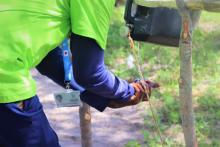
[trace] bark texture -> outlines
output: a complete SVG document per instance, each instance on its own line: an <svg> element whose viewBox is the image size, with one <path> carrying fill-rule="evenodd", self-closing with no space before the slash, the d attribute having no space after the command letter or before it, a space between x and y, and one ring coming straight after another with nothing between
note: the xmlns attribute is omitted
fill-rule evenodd
<svg viewBox="0 0 220 147"><path fill-rule="evenodd" d="M179 90L179 95L181 107L182 126L184 134L186 147L197 147L198 145L195 130L195 124L193 108L192 97L192 35L193 29L195 25L199 19L200 15L200 11L190 11L186 6L183 0L176 0L179 11L182 17L182 30L180 40L180 69Z"/></svg>
<svg viewBox="0 0 220 147"><path fill-rule="evenodd" d="M92 147L92 138L91 123L91 117L90 106L88 104L84 103L83 103L79 110L80 116L80 123L81 135L81 139L82 147Z"/></svg>

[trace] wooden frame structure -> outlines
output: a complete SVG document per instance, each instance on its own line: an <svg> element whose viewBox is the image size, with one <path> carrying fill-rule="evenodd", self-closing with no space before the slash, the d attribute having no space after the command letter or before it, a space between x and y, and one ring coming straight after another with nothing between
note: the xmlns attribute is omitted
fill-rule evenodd
<svg viewBox="0 0 220 147"><path fill-rule="evenodd" d="M182 17L182 29L180 39L180 49L179 53L180 57L180 67L179 90L179 97L181 106L181 110L182 125L185 141L186 147L196 147L198 146L195 129L195 124L193 108L192 99L192 35L193 29L198 21L200 17L200 11L203 10L214 12L220 12L220 0L134 0L135 4L148 7L162 7L173 8L178 9Z"/></svg>

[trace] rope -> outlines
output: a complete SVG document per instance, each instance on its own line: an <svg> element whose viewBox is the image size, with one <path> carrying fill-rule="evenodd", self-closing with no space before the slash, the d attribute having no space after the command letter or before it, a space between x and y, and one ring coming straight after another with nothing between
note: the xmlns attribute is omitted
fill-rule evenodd
<svg viewBox="0 0 220 147"><path fill-rule="evenodd" d="M128 38L130 45L131 50L132 48L132 53L135 59L135 64L138 70L138 74L139 74L141 80L140 82L144 89L144 92L147 97L150 108L154 122L155 127L158 135L160 138L160 142L162 146L163 147L164 147L164 142L162 136L162 134L159 128L159 126L155 112L148 93L149 93L149 89L146 86L143 74L141 70L140 60L139 49L140 51L139 46L139 42L138 44L138 48L135 48L135 44L134 41L130 35L130 33L128 33Z"/></svg>

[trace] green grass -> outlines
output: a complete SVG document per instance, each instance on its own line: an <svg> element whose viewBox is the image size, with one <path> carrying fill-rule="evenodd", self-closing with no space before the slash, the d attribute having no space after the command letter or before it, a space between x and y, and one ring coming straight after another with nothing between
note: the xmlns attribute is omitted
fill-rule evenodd
<svg viewBox="0 0 220 147"><path fill-rule="evenodd" d="M200 146L209 147L220 147L220 67L220 14L214 13L203 12L198 26L194 32L193 37L193 90L196 125L196 130ZM179 67L179 49L145 43L141 43L140 56L145 78L152 79L160 83L161 88L153 93L152 102L160 105L155 105L157 113L160 119L160 127L164 135L169 137L165 139L167 146L183 146L183 141L178 138L182 132L181 127L181 121L179 111L178 91ZM111 29L110 27L107 49L105 55L105 62L114 73L120 77L126 79L133 79L138 78L138 74L136 68L128 68L127 63L127 57L132 54L126 37L126 30L123 19L123 7L120 7L115 10L112 20ZM146 125L148 129L142 130L145 140L145 144L140 144L138 140L133 140L127 144L128 147L151 146L159 146L158 138L152 138L153 122L150 116L150 112L149 114L144 114Z"/></svg>

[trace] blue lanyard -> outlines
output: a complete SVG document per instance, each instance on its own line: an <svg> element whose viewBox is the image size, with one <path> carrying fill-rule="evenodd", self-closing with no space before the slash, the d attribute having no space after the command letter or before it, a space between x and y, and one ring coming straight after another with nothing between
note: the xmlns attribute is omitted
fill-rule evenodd
<svg viewBox="0 0 220 147"><path fill-rule="evenodd" d="M62 44L61 46L62 46L63 57L64 69L64 73L65 73L64 77L64 81L66 85L67 88L69 88L69 84L70 82L73 78L72 64L71 55L70 49L68 45L68 39L65 39Z"/></svg>

